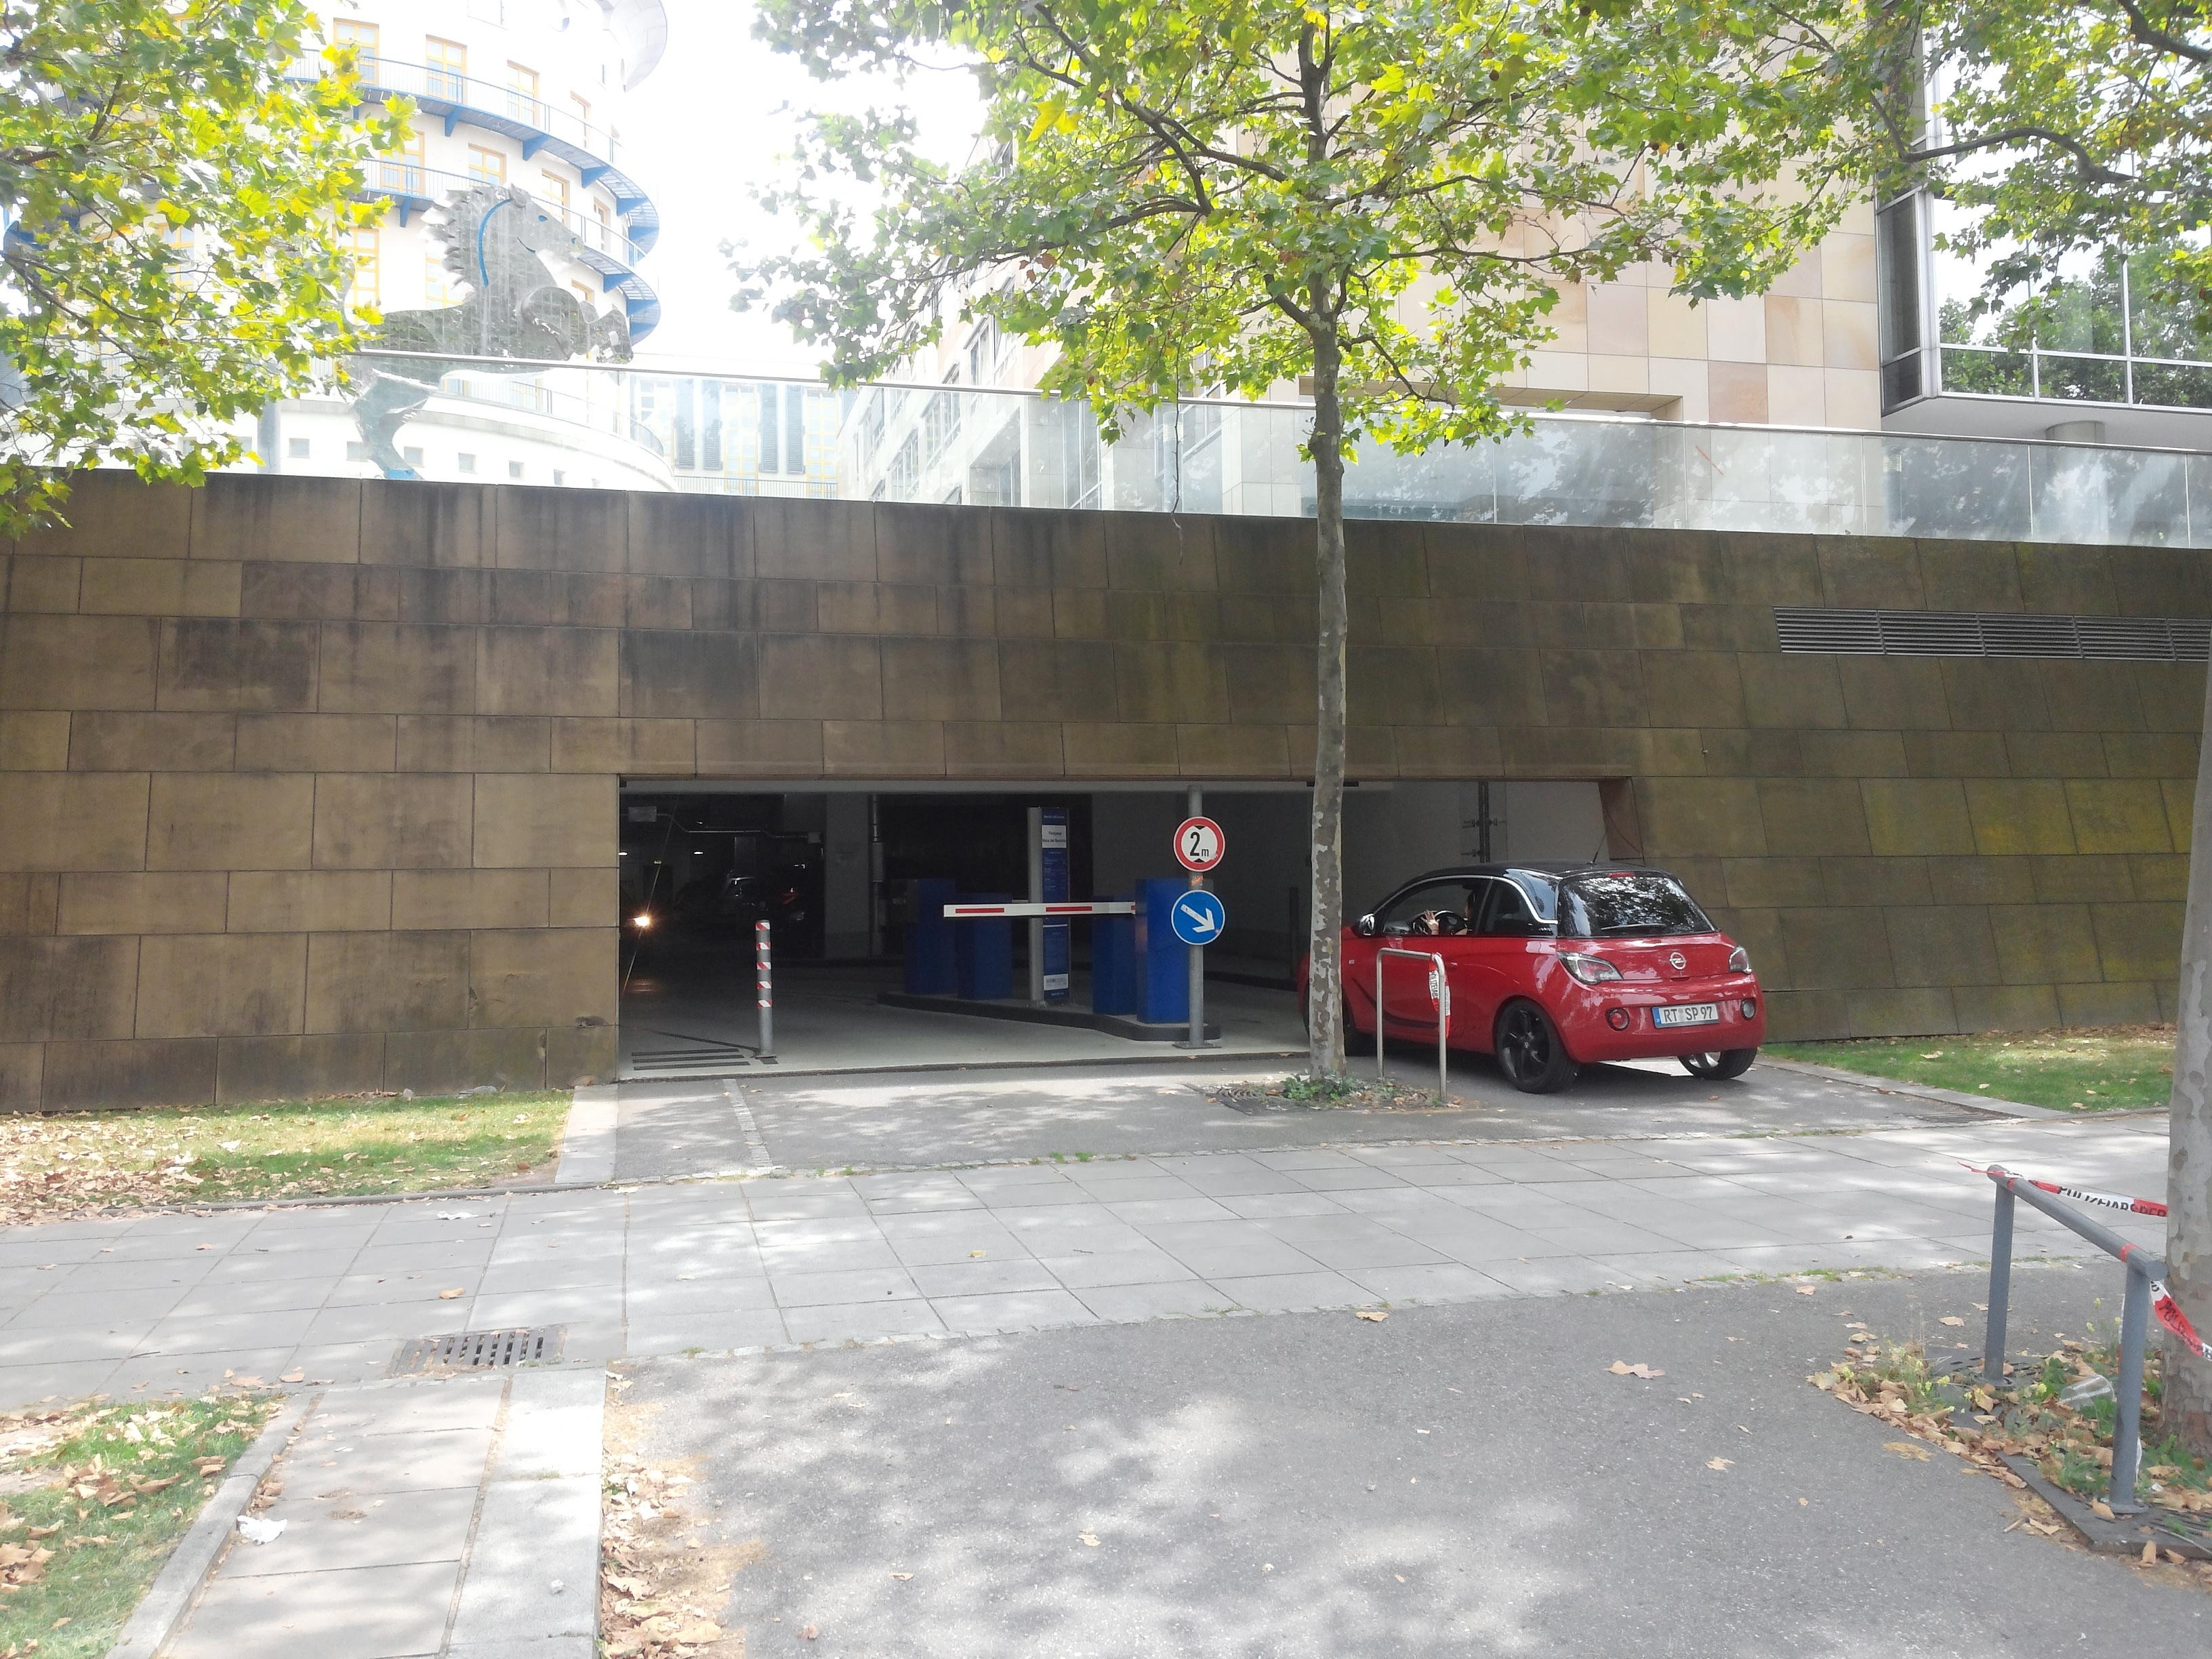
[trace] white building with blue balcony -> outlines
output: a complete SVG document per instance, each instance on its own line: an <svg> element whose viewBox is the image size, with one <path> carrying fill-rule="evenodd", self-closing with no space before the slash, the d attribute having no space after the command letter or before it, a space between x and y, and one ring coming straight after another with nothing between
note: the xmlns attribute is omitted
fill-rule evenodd
<svg viewBox="0 0 2212 1659"><path fill-rule="evenodd" d="M406 143L371 167L367 192L387 205L377 224L354 233L354 304L387 316L457 306L468 287L452 268L441 225L447 202L488 186L520 191L569 233L538 257L587 314L619 313L632 347L643 345L660 321L660 300L641 269L659 232L659 208L631 167L622 135L626 100L661 60L669 32L661 0L363 0L326 20L331 40L356 48L366 96L411 99L416 111ZM663 490L675 486L665 443L638 420L626 375L555 367L525 373L464 369L437 377L437 393L404 422L396 440L407 465L422 477ZM256 444L264 470L372 477L381 472L346 400L333 398L289 401L267 413Z"/></svg>

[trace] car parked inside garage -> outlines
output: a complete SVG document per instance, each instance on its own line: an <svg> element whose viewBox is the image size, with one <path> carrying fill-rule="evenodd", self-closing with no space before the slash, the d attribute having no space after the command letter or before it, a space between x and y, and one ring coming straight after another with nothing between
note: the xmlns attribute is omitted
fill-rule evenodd
<svg viewBox="0 0 2212 1659"><path fill-rule="evenodd" d="M1450 1047L1494 1054L1507 1079L1526 1092L1551 1092L1571 1083L1582 1064L1671 1057L1697 1077L1729 1079L1748 1069L1765 1035L1765 1002L1746 950L1714 925L1679 880L1662 870L1589 865L1480 865L1431 872L1407 882L1343 930L1340 984L1348 1045L1381 1028L1384 1036L1435 1041L1440 1009L1433 979L1439 960L1449 992ZM1310 968L1302 963L1297 985L1303 1003Z"/></svg>

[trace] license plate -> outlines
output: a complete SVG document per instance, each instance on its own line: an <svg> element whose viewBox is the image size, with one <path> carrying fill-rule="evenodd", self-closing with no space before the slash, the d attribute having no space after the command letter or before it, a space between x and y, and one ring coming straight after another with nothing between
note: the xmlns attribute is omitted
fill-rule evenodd
<svg viewBox="0 0 2212 1659"><path fill-rule="evenodd" d="M1718 1023L1720 1017L1719 1006L1714 1002L1656 1007L1653 1015L1655 1025L1669 1028Z"/></svg>

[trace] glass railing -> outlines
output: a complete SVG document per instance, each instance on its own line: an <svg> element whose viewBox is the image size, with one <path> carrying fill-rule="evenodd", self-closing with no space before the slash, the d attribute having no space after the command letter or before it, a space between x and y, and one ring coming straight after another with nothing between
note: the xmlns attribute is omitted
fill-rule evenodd
<svg viewBox="0 0 2212 1659"><path fill-rule="evenodd" d="M1448 522L1869 535L2006 541L2212 547L2212 454L2055 442L1682 422L1534 412L1526 430L1497 441L1441 445L1413 456L1365 442L1346 471L1346 508L1352 517ZM1311 410L1297 404L1194 400L1125 418L1119 439L1106 442L1089 409L1018 391L890 383L838 391L773 375L699 373L674 362L589 371L613 382L632 431L670 459L678 474L713 472L714 487L740 492L787 474L801 440L816 491L849 500L1309 517L1314 510L1313 468L1302 454ZM778 386L799 390L799 413L790 398L763 395Z"/></svg>
<svg viewBox="0 0 2212 1659"><path fill-rule="evenodd" d="M487 184L500 185L501 181L471 174L463 175L427 167L410 160L384 158L371 162L367 170L366 188L369 192L397 194L441 203ZM542 193L531 192L532 201L557 215L586 246L628 270L635 270L645 252L614 223L580 213Z"/></svg>

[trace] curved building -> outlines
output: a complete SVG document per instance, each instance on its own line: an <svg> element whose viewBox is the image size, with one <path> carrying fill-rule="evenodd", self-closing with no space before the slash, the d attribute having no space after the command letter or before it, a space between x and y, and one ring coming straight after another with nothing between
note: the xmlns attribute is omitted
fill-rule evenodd
<svg viewBox="0 0 2212 1659"><path fill-rule="evenodd" d="M326 23L332 41L354 46L368 94L412 99L416 112L405 144L372 167L366 193L386 204L376 225L354 232L354 302L391 320L461 307L472 289L466 230L457 238L447 204L460 198L520 191L541 222L528 282L567 290L596 338L644 343L659 321L660 301L639 269L659 233L659 209L633 170L622 134L626 97L660 62L668 35L662 0L362 0ZM666 489L673 484L662 443L636 418L626 376L583 371L466 369L435 378L436 392L407 415L392 441L407 471L427 478ZM375 477L386 471L349 402L324 398L286 402L265 416L257 446L264 470Z"/></svg>

